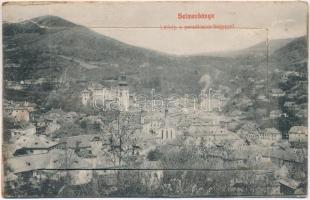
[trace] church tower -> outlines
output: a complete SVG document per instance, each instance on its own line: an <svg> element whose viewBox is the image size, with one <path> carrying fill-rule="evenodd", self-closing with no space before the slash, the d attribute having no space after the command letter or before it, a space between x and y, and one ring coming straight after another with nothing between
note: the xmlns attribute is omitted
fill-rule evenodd
<svg viewBox="0 0 310 200"><path fill-rule="evenodd" d="M128 111L129 107L129 90L127 80L125 75L121 75L119 78L118 87L118 98L121 109L121 110L126 111Z"/></svg>

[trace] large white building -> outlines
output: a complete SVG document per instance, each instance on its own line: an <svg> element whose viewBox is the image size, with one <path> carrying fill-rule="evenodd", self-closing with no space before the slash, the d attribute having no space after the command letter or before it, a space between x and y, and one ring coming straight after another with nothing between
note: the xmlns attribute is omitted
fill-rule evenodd
<svg viewBox="0 0 310 200"><path fill-rule="evenodd" d="M129 107L129 92L128 85L126 80L126 76L120 76L117 86L108 88L107 87L99 86L91 86L81 92L81 96L82 104L85 105L91 105L97 108L110 109L115 108L119 109L123 111L128 111Z"/></svg>

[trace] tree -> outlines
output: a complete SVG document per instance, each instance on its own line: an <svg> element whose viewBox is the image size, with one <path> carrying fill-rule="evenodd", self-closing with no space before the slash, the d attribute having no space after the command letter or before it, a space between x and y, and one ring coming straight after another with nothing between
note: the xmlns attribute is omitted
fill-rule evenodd
<svg viewBox="0 0 310 200"><path fill-rule="evenodd" d="M110 123L104 131L103 137L108 138L109 142L110 150L104 152L104 156L105 156L116 165L124 165L122 164L128 165L132 164L132 161L134 161L134 155L135 147L137 146L138 140L135 136L136 129L134 126L134 120L135 114L127 112L118 112L117 119Z"/></svg>
<svg viewBox="0 0 310 200"><path fill-rule="evenodd" d="M163 153L162 153L157 149L153 150L152 150L148 153L147 158L148 160L153 161L157 161L162 157Z"/></svg>

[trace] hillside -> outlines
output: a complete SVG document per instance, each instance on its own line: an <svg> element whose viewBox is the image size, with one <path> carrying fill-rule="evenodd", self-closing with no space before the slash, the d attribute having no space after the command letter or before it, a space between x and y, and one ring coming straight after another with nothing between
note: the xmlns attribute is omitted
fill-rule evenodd
<svg viewBox="0 0 310 200"><path fill-rule="evenodd" d="M283 137L287 137L287 133L292 126L307 124L308 81L308 75L307 62L308 58L307 43L307 37L300 37L289 42L285 45L271 53L269 57L268 82L269 87L266 88L267 84L266 79L267 66L265 62L263 62L258 65L250 65L247 70L240 68L236 71L245 73L239 73L238 81L235 79L241 92L237 92L232 96L231 101L226 107L226 111L230 113L236 110L240 110L246 113L248 119L256 121L259 126L263 128L268 127L272 124L275 124L282 133ZM269 118L270 112L278 110L283 114L280 118L271 120ZM280 89L285 95L281 97L274 97L272 91L275 89ZM264 118L269 120L263 120Z"/></svg>
<svg viewBox="0 0 310 200"><path fill-rule="evenodd" d="M266 77L266 66L264 50L264 44L262 43L241 51L237 54L227 52L217 56L206 55L176 56L150 50L126 44L109 37L101 35L85 27L77 25L58 17L52 16L44 16L18 23L3 23L4 53L4 80L17 81L28 80L35 82L42 79L46 81L60 83L55 85L43 84L30 87L23 91L5 90L5 97L10 98L26 97L43 104L50 99L52 90L64 99L73 101L79 96L79 92L92 82L105 84L105 80L115 80L121 73L127 75L131 91L140 94L150 94L152 88L164 95L173 94L193 94L198 95L206 85L199 80L206 74L211 78L209 87L216 88L224 86L230 89L228 96L233 96L236 90L248 86L248 78L253 78L257 81L263 81ZM270 41L270 66L284 71L287 67L288 59L296 64L305 63L305 39L299 38L295 40L289 39ZM274 85L279 84L275 81Z"/></svg>
<svg viewBox="0 0 310 200"><path fill-rule="evenodd" d="M209 53L206 55L210 55L224 57L237 57L256 56L265 56L267 47L266 41L262 42L260 42L254 45L244 49L234 51L220 52ZM273 53L286 45L290 42L294 40L296 38L287 38L283 39L277 39L269 40L269 47L268 45L269 54L273 54Z"/></svg>
<svg viewBox="0 0 310 200"><path fill-rule="evenodd" d="M20 23L3 25L4 31L4 47L5 79L8 80L20 81L26 79L36 80L40 78L55 79L64 79L68 82L74 82L82 80L88 82L92 81L97 82L107 79L116 79L120 72L128 75L129 83L135 91L149 92L153 88L162 93L167 94L173 92L183 94L187 88L189 92L198 94L203 86L199 84L199 80L204 73L212 73L214 66L220 66L224 69L227 64L226 58L206 57L194 59L165 54L134 46L128 45L108 37L101 35L81 26L75 25L58 17L49 16L45 16ZM63 77L65 73L67 77Z"/></svg>
<svg viewBox="0 0 310 200"><path fill-rule="evenodd" d="M302 72L306 72L307 68L307 61L308 55L307 38L305 37L300 37L290 42L282 48L281 48L274 52L272 56L272 61L276 63L280 66L281 65L283 70L289 70L291 69L296 70Z"/></svg>
<svg viewBox="0 0 310 200"><path fill-rule="evenodd" d="M278 81L276 81L279 87L284 91L286 95L278 101L278 106L280 110L288 115L286 118L280 119L279 123L283 126L282 130L286 132L293 126L302 124L307 125L308 115L308 58L307 37L300 37L289 43L285 46L277 51L273 54L273 60L274 64L281 73L282 75Z"/></svg>

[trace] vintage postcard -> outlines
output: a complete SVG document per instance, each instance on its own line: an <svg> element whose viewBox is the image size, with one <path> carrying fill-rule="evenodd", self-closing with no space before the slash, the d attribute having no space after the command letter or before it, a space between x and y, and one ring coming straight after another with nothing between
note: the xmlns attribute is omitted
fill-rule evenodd
<svg viewBox="0 0 310 200"><path fill-rule="evenodd" d="M27 1L23 2L6 2L2 6L3 95L2 99L3 111L2 147L3 159L2 196L15 198L54 197L259 197L306 197L308 181L307 169L308 125L308 4L300 1L280 2L244 2L214 2L173 2L77 2Z"/></svg>

